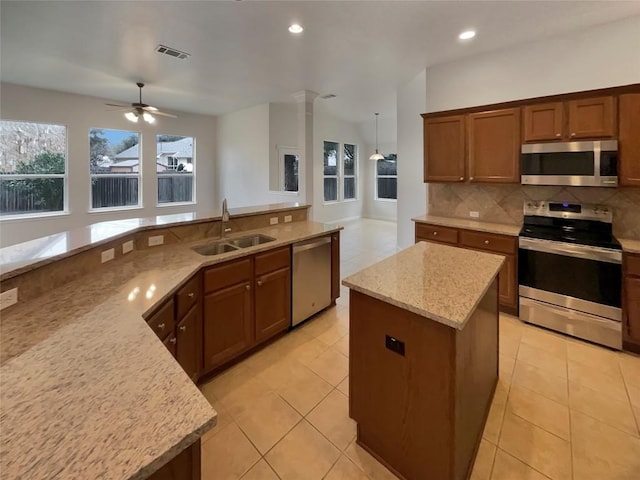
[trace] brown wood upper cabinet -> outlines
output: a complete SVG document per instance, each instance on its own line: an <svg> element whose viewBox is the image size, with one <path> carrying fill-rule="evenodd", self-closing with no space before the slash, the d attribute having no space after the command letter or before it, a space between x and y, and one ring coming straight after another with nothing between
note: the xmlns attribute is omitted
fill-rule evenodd
<svg viewBox="0 0 640 480"><path fill-rule="evenodd" d="M620 95L619 100L619 133L618 137L619 143L619 184L622 186L640 186L640 93L633 93Z"/></svg>
<svg viewBox="0 0 640 480"><path fill-rule="evenodd" d="M558 102L528 105L523 107L523 123L524 141L528 143L543 141L565 141L594 138L611 138L616 136L616 98L612 96L597 97L571 100L564 102Z"/></svg>
<svg viewBox="0 0 640 480"><path fill-rule="evenodd" d="M469 181L477 182L520 183L519 161L521 141L520 140L520 108L515 108L470 114L468 118L468 162Z"/></svg>
<svg viewBox="0 0 640 480"><path fill-rule="evenodd" d="M425 118L423 123L424 129L424 182L461 182L465 180L465 115L460 115L445 117Z"/></svg>

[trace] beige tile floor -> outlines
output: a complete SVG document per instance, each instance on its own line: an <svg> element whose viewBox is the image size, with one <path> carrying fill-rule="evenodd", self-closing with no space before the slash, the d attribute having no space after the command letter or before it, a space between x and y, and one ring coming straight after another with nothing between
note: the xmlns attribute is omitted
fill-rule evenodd
<svg viewBox="0 0 640 480"><path fill-rule="evenodd" d="M517 318L501 315L500 320L500 377L472 475L472 480L543 480L547 479L602 480L640 480L640 357L615 352L521 323ZM390 472L354 443L355 425L348 415L348 292L344 287L337 304L274 343L200 387L218 413L218 425L203 437L202 448L203 480L396 479ZM395 252L395 224L362 219L345 225L341 247L343 277Z"/></svg>

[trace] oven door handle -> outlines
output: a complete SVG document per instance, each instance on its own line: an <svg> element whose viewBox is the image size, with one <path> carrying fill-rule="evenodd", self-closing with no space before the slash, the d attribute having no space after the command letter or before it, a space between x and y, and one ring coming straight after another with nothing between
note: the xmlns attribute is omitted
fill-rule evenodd
<svg viewBox="0 0 640 480"><path fill-rule="evenodd" d="M617 264L622 264L622 255L621 251L617 251L588 246L556 242L546 241L520 237L519 240L519 248L528 250L574 257Z"/></svg>

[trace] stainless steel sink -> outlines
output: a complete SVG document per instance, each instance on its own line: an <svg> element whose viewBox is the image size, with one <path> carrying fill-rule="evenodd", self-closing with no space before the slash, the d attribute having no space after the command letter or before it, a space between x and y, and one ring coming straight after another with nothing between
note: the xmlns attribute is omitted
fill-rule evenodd
<svg viewBox="0 0 640 480"><path fill-rule="evenodd" d="M259 234L257 235L252 235L231 240L221 240L211 243L194 247L193 250L202 255L210 256L235 251L237 250L270 242L276 240L274 238Z"/></svg>
<svg viewBox="0 0 640 480"><path fill-rule="evenodd" d="M228 241L228 243L237 247L241 248L245 248L262 244L270 242L275 240L274 238L259 234L258 235L254 235L243 237L233 240Z"/></svg>

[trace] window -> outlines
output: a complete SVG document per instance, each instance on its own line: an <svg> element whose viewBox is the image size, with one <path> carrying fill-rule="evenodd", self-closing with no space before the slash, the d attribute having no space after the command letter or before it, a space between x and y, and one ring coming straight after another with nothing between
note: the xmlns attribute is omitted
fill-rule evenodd
<svg viewBox="0 0 640 480"><path fill-rule="evenodd" d="M170 135L158 135L156 141L157 203L159 204L194 202L194 189L195 159L194 138L190 137Z"/></svg>
<svg viewBox="0 0 640 480"><path fill-rule="evenodd" d="M356 187L357 183L356 179L357 165L357 146L352 144L344 144L343 155L343 174L344 194L343 199L346 200L356 199Z"/></svg>
<svg viewBox="0 0 640 480"><path fill-rule="evenodd" d="M339 144L334 142L324 141L324 168L323 172L324 176L324 201L327 202L338 201L338 150Z"/></svg>
<svg viewBox="0 0 640 480"><path fill-rule="evenodd" d="M397 200L397 154L389 154L382 160L377 160L376 176L377 188L377 192L376 199Z"/></svg>
<svg viewBox="0 0 640 480"><path fill-rule="evenodd" d="M89 134L90 154L89 159L91 183L91 209L128 207L140 205L140 134L137 132L91 128Z"/></svg>
<svg viewBox="0 0 640 480"><path fill-rule="evenodd" d="M61 212L65 210L66 181L66 126L26 122L7 121L1 120L0 125L0 216L5 217L29 214L40 214L50 212Z"/></svg>
<svg viewBox="0 0 640 480"><path fill-rule="evenodd" d="M299 155L286 153L283 158L284 164L284 191L291 192L297 192L299 188L298 186L299 178Z"/></svg>

